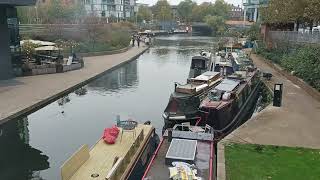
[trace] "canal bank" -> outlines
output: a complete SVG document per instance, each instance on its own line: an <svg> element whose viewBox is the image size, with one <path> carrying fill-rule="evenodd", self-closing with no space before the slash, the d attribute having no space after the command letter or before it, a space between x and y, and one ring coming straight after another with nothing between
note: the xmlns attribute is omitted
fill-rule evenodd
<svg viewBox="0 0 320 180"><path fill-rule="evenodd" d="M320 102L314 98L309 94L305 90L288 79L267 63L266 63L264 59L257 55L253 54L251 57L256 66L262 70L273 74L272 79L265 84L272 90L275 83L283 83L284 92L283 92L282 107L274 107L270 105L259 113L255 115L249 120L221 141L218 144L218 165L217 163L218 172L217 176L218 180L223 180L227 179L227 175L225 163L225 145L229 143L242 143L249 144L272 145L276 146L299 147L318 149L320 149L320 134L318 130L320 123L319 119L320 115Z"/></svg>
<svg viewBox="0 0 320 180"><path fill-rule="evenodd" d="M84 58L85 65L83 69L59 74L53 74L25 77L19 77L9 80L0 81L0 124L40 108L54 101L61 96L70 92L76 89L101 76L105 73L135 59L146 51L149 47L143 46L139 48L135 47L131 48L127 51L122 53L109 55L88 57Z"/></svg>

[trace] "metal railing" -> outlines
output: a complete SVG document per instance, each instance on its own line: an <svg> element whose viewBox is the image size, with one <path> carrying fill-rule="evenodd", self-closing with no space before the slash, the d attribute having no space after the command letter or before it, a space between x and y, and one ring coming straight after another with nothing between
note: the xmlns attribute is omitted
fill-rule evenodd
<svg viewBox="0 0 320 180"><path fill-rule="evenodd" d="M272 41L273 42L283 42L299 44L320 44L320 33L318 32L312 32L314 33L306 32L288 31L270 31L269 33L269 37Z"/></svg>

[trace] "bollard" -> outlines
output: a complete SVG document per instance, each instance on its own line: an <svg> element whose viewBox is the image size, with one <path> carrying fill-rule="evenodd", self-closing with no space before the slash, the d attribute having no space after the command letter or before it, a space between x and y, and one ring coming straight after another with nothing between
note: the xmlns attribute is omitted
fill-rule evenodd
<svg viewBox="0 0 320 180"><path fill-rule="evenodd" d="M172 133L173 129L171 128L166 129L168 130L168 142L171 142L172 140Z"/></svg>
<svg viewBox="0 0 320 180"><path fill-rule="evenodd" d="M282 83L278 83L274 85L274 95L273 102L273 106L280 107L281 107L282 103L282 99L283 85Z"/></svg>

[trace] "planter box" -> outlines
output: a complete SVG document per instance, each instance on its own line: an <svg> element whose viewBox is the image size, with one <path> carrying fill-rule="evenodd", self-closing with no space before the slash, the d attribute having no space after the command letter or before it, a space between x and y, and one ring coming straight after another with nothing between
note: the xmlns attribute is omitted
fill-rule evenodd
<svg viewBox="0 0 320 180"><path fill-rule="evenodd" d="M83 68L82 67L81 63L73 63L75 64L67 65L63 65L62 73L63 72L65 72L75 70Z"/></svg>
<svg viewBox="0 0 320 180"><path fill-rule="evenodd" d="M53 68L41 68L31 69L31 75L35 75L48 74L56 73L56 69L55 67Z"/></svg>

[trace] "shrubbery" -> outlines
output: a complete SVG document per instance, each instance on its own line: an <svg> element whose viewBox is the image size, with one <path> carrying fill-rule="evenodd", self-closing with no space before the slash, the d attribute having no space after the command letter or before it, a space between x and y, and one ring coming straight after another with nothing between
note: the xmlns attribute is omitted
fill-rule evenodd
<svg viewBox="0 0 320 180"><path fill-rule="evenodd" d="M304 46L296 48L293 52L274 49L268 50L264 48L258 48L257 53L274 62L281 66L289 72L291 72L298 77L302 79L313 87L320 91L320 46Z"/></svg>

